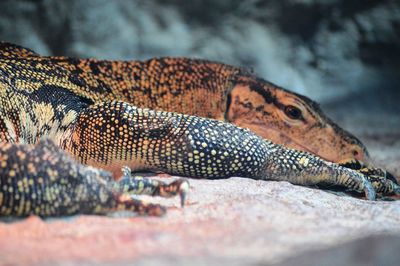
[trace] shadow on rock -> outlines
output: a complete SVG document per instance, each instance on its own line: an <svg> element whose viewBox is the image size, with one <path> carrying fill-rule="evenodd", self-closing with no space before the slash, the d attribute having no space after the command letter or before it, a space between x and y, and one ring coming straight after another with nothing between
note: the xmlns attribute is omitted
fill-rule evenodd
<svg viewBox="0 0 400 266"><path fill-rule="evenodd" d="M292 257L274 266L289 266L294 265L299 266L322 265L326 266L343 265L359 266L378 265L399 265L400 257L399 251L400 249L400 235L393 236L391 235L379 235L375 236L371 236L346 243L326 249L317 251L308 251L300 255Z"/></svg>

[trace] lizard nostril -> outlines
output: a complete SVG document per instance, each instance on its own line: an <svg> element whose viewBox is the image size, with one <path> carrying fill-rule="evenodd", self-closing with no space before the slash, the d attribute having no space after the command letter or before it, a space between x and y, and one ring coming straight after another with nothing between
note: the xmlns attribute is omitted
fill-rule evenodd
<svg viewBox="0 0 400 266"><path fill-rule="evenodd" d="M365 160L364 159L364 152L358 147L354 147L351 151L351 153L354 159L361 161Z"/></svg>

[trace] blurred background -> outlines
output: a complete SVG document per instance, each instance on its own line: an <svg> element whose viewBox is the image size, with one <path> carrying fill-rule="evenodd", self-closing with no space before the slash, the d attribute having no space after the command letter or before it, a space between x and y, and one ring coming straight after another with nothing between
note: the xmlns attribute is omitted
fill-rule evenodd
<svg viewBox="0 0 400 266"><path fill-rule="evenodd" d="M307 96L321 103L326 112L343 126L365 139L380 133L393 140L400 137L400 38L400 0L278 0L194 0L190 1L168 0L115 0L74 0L66 1L44 0L2 0L0 4L0 39L28 47L43 55L61 55L110 59L143 59L160 56L183 56L198 57L253 68L259 76L279 85Z"/></svg>

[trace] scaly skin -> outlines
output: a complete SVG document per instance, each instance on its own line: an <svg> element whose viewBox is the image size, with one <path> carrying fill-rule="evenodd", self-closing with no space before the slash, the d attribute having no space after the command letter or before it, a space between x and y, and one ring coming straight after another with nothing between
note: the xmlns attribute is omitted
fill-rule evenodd
<svg viewBox="0 0 400 266"><path fill-rule="evenodd" d="M142 214L159 216L165 213L165 208L159 205L147 204L129 197L126 193L147 194L150 190L152 195L171 196L176 192L180 193L188 188L187 181L169 185L161 183L155 184L146 179L137 179L129 178L129 183L125 180L129 177L125 176L118 181L114 180L109 172L78 164L49 140L40 142L36 145L1 143L0 148L1 167L0 172L0 216L24 216L33 214L45 217L49 216L68 215L79 213L98 214L104 214L112 211L123 210L133 211ZM165 193L164 190L174 190L174 193ZM159 190L154 190L154 185L158 186Z"/></svg>
<svg viewBox="0 0 400 266"><path fill-rule="evenodd" d="M237 176L269 180L287 180L294 184L309 185L324 183L343 186L359 191L367 190L367 198L374 198L374 190L365 177L357 172L323 160L311 154L287 148L263 139L248 130L239 128L234 125L214 120L174 113L137 108L123 102L114 101L98 104L83 111L77 121L72 134L67 137L63 143L62 148L68 151L83 163L93 165L117 173L122 165L126 165L135 170L159 170L176 175L194 177L200 177L212 179ZM104 130L99 122L109 126L109 130ZM117 147L124 147L122 154ZM87 139L81 136L92 136Z"/></svg>
<svg viewBox="0 0 400 266"><path fill-rule="evenodd" d="M334 163L348 159L368 160L369 156L365 147L357 138L340 128L322 113L318 105L306 97L290 92L257 77L244 69L204 60L181 58L161 58L144 61L137 61L121 62L90 59L71 60L70 58L50 58L55 62L81 77L89 84L92 79L91 74L97 82L101 81L104 86L114 89L101 95L100 100L121 100L142 108L147 108L187 114L227 121L239 126L249 128L260 136L291 148L308 151ZM296 108L301 114L296 118L289 117L285 112L288 107ZM99 93L90 96L94 103L98 101Z"/></svg>
<svg viewBox="0 0 400 266"><path fill-rule="evenodd" d="M92 159L107 166L122 158L135 166L139 160L144 168L154 170L159 169L169 173L193 177L219 178L238 176L268 180L289 181L295 184L310 185L321 183L340 185L359 191L365 191L367 199L375 200L375 192L369 181L360 173L323 160L308 153L289 149L265 140L251 132L226 123L173 113L148 111L130 106L126 103L113 102L103 104L104 110L117 114L123 110L128 119L136 119L135 123L152 126L143 121L155 121L163 128L150 128L145 131L140 131L128 138L121 132L113 132L122 138L110 139L108 134L103 142L98 143L100 149L86 150L72 150L72 152L85 154L79 158ZM101 214L117 210L132 210L141 214L162 215L166 210L158 205L149 205L127 197L127 193L136 193L140 192L153 195L170 196L177 194L188 187L187 183L181 181L169 185L133 178L126 174L116 182L112 177L112 173L76 163L49 140L35 145L2 143L0 150L1 165L0 172L0 215L23 216L33 214L44 216L53 216L80 213L88 213ZM125 140L132 139L134 148L123 154L112 153L112 148L120 143L120 139ZM90 147L89 139L82 139ZM71 147L76 147L74 142L71 138ZM94 124L89 130L96 129Z"/></svg>
<svg viewBox="0 0 400 266"><path fill-rule="evenodd" d="M69 82L68 90L92 103L107 100L121 100L142 108L175 112L222 120L247 128L264 138L291 148L310 152L329 161L338 162L353 159L368 161L369 157L366 148L357 138L340 128L322 113L317 103L305 97L286 90L257 77L245 69L205 60L182 58L161 58L144 61L113 61L90 59L79 59L63 57L42 57L27 49L5 43L0 46L7 58L30 58L21 64L27 69L31 68L29 75L46 66L59 69L60 72L68 72L64 82ZM290 107L299 113L298 117L289 116ZM50 84L60 86L59 82ZM18 79L25 79L22 75Z"/></svg>
<svg viewBox="0 0 400 266"><path fill-rule="evenodd" d="M147 208L144 203L126 197L130 194L142 192L154 195L171 196L180 194L183 199L188 186L186 181L177 181L171 184L156 183L133 178L125 172L121 179L121 166L128 166L134 170L160 170L168 173L192 177L221 178L236 176L270 180L284 180L301 185L311 185L321 183L340 185L352 190L365 191L368 199L375 199L375 192L367 178L358 172L321 159L310 153L289 149L268 140L253 128L261 137L249 131L225 122L176 113L138 108L130 103L144 99L142 104L163 102L165 108L177 108L179 101L184 100L192 105L183 107L194 112L210 112L202 116L224 116L229 122L229 117L249 119L241 107L264 114L256 125L266 126L264 118L272 117L275 125L287 121L268 114L275 112L270 107L280 111L275 114L282 114L283 104L279 99L279 93L288 93L282 90L275 89L274 94L266 89L267 83L230 66L198 60L166 58L141 62L117 62L45 57L38 56L29 50L3 44L0 60L0 139L3 143L0 149L1 158L0 185L2 215L27 215L32 213L45 216L79 213L101 213L121 209L135 210L141 213L162 214L163 210L156 206ZM330 121L318 114L317 106L307 106L311 118L318 121L320 130L328 129L342 141L355 141L352 137L336 129ZM398 186L387 179L383 191L397 192ZM240 90L248 91L251 101L242 103ZM311 119L303 112L298 120L304 124ZM81 163L74 162L57 147L64 149ZM215 102L203 97L203 93L218 98ZM257 95L262 95L263 107L255 106L259 99ZM42 137L50 138L50 142L38 143ZM288 134L296 135L296 130L287 130ZM86 166L79 163L87 164L97 168Z"/></svg>

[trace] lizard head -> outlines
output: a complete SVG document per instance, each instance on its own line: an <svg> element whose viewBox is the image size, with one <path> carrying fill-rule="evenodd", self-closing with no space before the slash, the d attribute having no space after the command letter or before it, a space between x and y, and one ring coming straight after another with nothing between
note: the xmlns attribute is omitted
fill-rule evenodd
<svg viewBox="0 0 400 266"><path fill-rule="evenodd" d="M225 115L225 119L241 127L248 128L260 136L279 144L282 144L288 147L313 153L329 161L336 162L340 162L351 159L355 159L366 162L369 161L369 155L364 145L353 135L338 126L323 113L318 104L306 97L283 89L264 80L250 76L241 76L236 81L228 96L228 103Z"/></svg>

